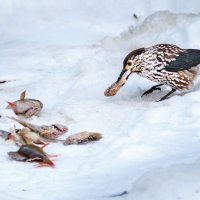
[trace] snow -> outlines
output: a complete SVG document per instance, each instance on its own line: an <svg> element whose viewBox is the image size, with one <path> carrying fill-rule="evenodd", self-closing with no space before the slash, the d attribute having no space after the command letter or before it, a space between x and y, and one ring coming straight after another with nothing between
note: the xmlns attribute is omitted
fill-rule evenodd
<svg viewBox="0 0 200 200"><path fill-rule="evenodd" d="M110 195L119 194L125 191L129 193L114 199L157 200L200 199L200 183L199 178L200 132L199 83L198 78L193 89L185 94L177 93L168 100L161 102L154 102L168 92L169 88L163 87L163 92L155 92L147 97L141 98L141 94L155 84L134 74L116 96L107 98L103 94L105 89L116 80L122 68L123 59L132 49L149 46L160 43L172 43L184 48L200 48L199 30L200 26L199 2L195 0L188 1L174 0L143 0L139 1L133 0L104 0L98 1L62 0L58 1L48 0L27 1L23 0L0 0L0 65L1 73L0 80L12 80L0 86L0 115L0 129L8 131L13 125L20 126L5 117L14 115L13 111L5 109L7 101L17 100L20 93L26 89L28 97L38 99L43 102L44 108L38 117L32 117L29 121L35 124L41 124L62 123L68 126L69 131L64 137L85 130L103 133L103 139L93 144L70 146L64 146L60 144L51 144L44 149L50 154L62 154L55 160L56 168L36 168L32 163L22 163L10 160L7 151L15 151L19 148L12 144L0 139L0 197L5 200L16 199L65 199L76 200L85 199L90 200L111 199ZM134 12L139 18L133 18Z"/></svg>

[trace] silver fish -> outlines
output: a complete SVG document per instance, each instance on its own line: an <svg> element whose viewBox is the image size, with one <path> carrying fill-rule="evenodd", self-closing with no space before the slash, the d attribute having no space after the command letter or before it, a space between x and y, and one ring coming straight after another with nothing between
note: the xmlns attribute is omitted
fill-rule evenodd
<svg viewBox="0 0 200 200"><path fill-rule="evenodd" d="M114 83L109 87L105 90L104 95L107 96L113 96L118 92L121 87L121 85L115 82L116 83Z"/></svg>

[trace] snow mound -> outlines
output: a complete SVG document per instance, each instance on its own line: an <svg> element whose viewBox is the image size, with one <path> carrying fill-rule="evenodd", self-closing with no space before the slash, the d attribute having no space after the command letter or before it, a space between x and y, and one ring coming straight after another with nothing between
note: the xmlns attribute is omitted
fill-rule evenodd
<svg viewBox="0 0 200 200"><path fill-rule="evenodd" d="M158 200L164 199L177 200L186 200L190 199L195 200L200 200L200 189L199 191L200 186L199 175L200 175L199 162L185 165L176 165L161 169L154 169L146 173L135 182L133 186L133 190L127 195L123 196L123 200L130 200L134 199L147 200L151 199Z"/></svg>
<svg viewBox="0 0 200 200"><path fill-rule="evenodd" d="M128 30L122 32L120 37L108 37L103 40L103 44L109 49L109 46L112 50L117 49L117 50L121 49L125 49L130 50L138 48L150 46L160 43L176 44L184 48L200 48L200 40L197 36L199 25L200 27L200 14L180 14L174 13L167 11L159 11L149 16L143 21L137 25L129 26Z"/></svg>

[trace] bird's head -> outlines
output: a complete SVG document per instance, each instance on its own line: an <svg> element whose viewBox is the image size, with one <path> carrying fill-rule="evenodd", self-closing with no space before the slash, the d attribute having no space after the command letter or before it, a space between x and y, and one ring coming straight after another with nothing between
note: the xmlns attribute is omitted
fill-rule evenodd
<svg viewBox="0 0 200 200"><path fill-rule="evenodd" d="M139 72L138 66L139 68L140 64L140 63L136 56L137 56L144 52L144 48L140 48L140 49L135 50L128 54L125 58L123 64L123 68L117 80L117 83L121 86L123 86L128 78L129 78L130 75L135 72L135 73Z"/></svg>
<svg viewBox="0 0 200 200"><path fill-rule="evenodd" d="M125 83L128 78L131 74L135 72L136 74L139 70L140 62L137 56L144 52L145 50L144 48L140 48L133 51L126 56L123 63L123 68L116 82L112 84L109 88L107 88L105 92L104 91L105 96L114 96Z"/></svg>

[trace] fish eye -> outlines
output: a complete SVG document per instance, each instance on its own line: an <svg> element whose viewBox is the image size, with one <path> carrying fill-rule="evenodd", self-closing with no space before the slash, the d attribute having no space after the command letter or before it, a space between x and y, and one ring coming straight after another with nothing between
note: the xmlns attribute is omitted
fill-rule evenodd
<svg viewBox="0 0 200 200"><path fill-rule="evenodd" d="M130 66L133 64L129 61L128 63L127 61L127 65Z"/></svg>

